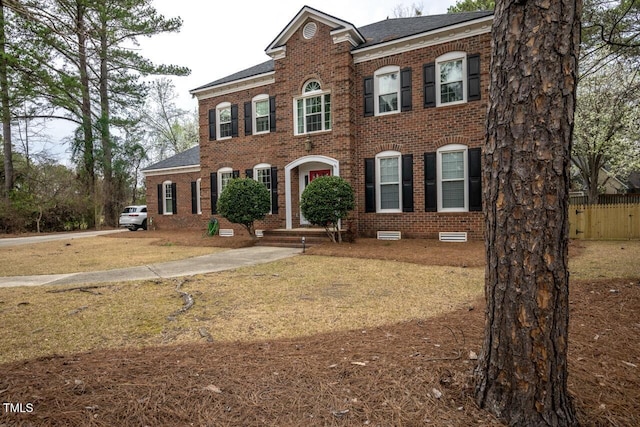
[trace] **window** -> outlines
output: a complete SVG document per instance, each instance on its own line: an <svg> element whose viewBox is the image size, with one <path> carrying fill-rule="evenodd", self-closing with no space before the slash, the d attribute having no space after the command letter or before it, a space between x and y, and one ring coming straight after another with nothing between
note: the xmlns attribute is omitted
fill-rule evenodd
<svg viewBox="0 0 640 427"><path fill-rule="evenodd" d="M322 92L320 82L313 80L304 85L302 97L295 100L295 106L294 110L296 127L295 134L301 134L331 130L331 97L330 93Z"/></svg>
<svg viewBox="0 0 640 427"><path fill-rule="evenodd" d="M171 181L165 181L163 184L163 213L166 215L172 215L174 212L174 208L173 210L174 203L173 203L175 195L174 194L174 186Z"/></svg>
<svg viewBox="0 0 640 427"><path fill-rule="evenodd" d="M442 56L436 61L437 105L449 104L466 102L466 54L462 52L453 52Z"/></svg>
<svg viewBox="0 0 640 427"><path fill-rule="evenodd" d="M218 171L218 195L220 195L224 189L228 184L234 177L234 173L232 169L230 168L223 168Z"/></svg>
<svg viewBox="0 0 640 427"><path fill-rule="evenodd" d="M271 165L265 164L258 164L254 169L254 176L257 181L261 183L266 187L270 194L272 193L272 172Z"/></svg>
<svg viewBox="0 0 640 427"><path fill-rule="evenodd" d="M375 105L376 115L391 113L399 112L398 103L400 88L400 71L399 67L385 67L375 72Z"/></svg>
<svg viewBox="0 0 640 427"><path fill-rule="evenodd" d="M254 118L253 116L255 133L265 133L270 131L269 116L270 113L269 100L268 96L263 95L258 97L254 98L253 102L253 106Z"/></svg>
<svg viewBox="0 0 640 427"><path fill-rule="evenodd" d="M218 106L216 110L218 127L217 131L218 139L228 138L232 137L232 122L231 105L228 103L223 103Z"/></svg>
<svg viewBox="0 0 640 427"><path fill-rule="evenodd" d="M381 213L388 212L402 212L401 191L401 153L393 151L388 151L377 154L376 158L376 181L378 184L376 187L376 198L377 202L376 211Z"/></svg>
<svg viewBox="0 0 640 427"><path fill-rule="evenodd" d="M438 197L438 211L468 211L468 186L466 185L468 176L467 155L467 147L463 145L449 145L441 148L437 152L437 182L438 186L437 190L440 197Z"/></svg>

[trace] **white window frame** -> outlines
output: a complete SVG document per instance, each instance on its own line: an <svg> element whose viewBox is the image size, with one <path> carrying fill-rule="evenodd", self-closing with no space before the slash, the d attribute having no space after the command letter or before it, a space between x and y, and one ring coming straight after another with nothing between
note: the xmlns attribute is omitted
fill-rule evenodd
<svg viewBox="0 0 640 427"><path fill-rule="evenodd" d="M396 114L400 112L401 95L401 80L400 67L396 66L387 66L377 70L374 74L374 101L375 115L379 116L392 114ZM393 94L394 92L396 95L396 109L391 111L381 112L380 109L380 96ZM381 92L380 81L384 77L396 74L396 84L395 91L384 93Z"/></svg>
<svg viewBox="0 0 640 427"><path fill-rule="evenodd" d="M332 127L333 116L331 112L331 105L333 101L331 98L331 91L322 91L320 82L316 80L308 80L303 87L303 92L301 96L294 98L293 106L294 120L294 135L302 135L323 132L331 131ZM320 130L308 131L307 128L307 116L306 112L307 106L307 101L320 96L321 102L321 113L320 111L322 128ZM303 114L302 118L303 122L303 130L300 132L298 122L300 118L298 112L298 101L302 101ZM315 83L316 83L320 89L309 91L305 91L309 85ZM327 127L327 113L329 116L329 122Z"/></svg>
<svg viewBox="0 0 640 427"><path fill-rule="evenodd" d="M437 151L436 161L437 179L437 202L438 212L467 212L469 211L468 164L468 148L466 145L456 144L452 144L441 147ZM463 178L458 180L463 181L464 195L464 207L448 208L443 208L443 203L442 176L442 155L448 153L452 153L455 152L461 152L463 157L464 171Z"/></svg>
<svg viewBox="0 0 640 427"><path fill-rule="evenodd" d="M269 100L269 95L265 94L262 94L257 96L252 99L252 121L254 131L253 133L254 135L265 134L270 132L270 125L271 125L270 121ZM267 105L267 112L266 116L258 116L257 111L257 103L264 102L266 101ZM267 129L264 131L258 131L258 127L257 123L258 119L263 117L266 117L267 121Z"/></svg>
<svg viewBox="0 0 640 427"><path fill-rule="evenodd" d="M272 187L273 183L271 181L271 165L266 163L260 163L262 164L255 165L253 169L253 179L264 184L259 178L259 171L266 171L269 178L269 186L267 186L270 196L270 204L271 207L268 214L272 214L271 197Z"/></svg>
<svg viewBox="0 0 640 427"><path fill-rule="evenodd" d="M221 126L224 124L229 124L230 128L230 132L232 133L232 128L231 130L232 125L231 110L231 102L224 102L216 105L216 134L217 140L222 140L231 139L232 135L222 137ZM229 110L229 121L223 123L221 119L221 113L227 109Z"/></svg>
<svg viewBox="0 0 640 427"><path fill-rule="evenodd" d="M436 83L436 106L446 106L462 104L467 102L468 83L467 56L466 52L450 52L437 58L436 61L435 77ZM459 61L462 60L462 85L463 91L461 100L448 102L443 103L441 99L442 95L441 88L441 66L442 64L454 61Z"/></svg>
<svg viewBox="0 0 640 427"><path fill-rule="evenodd" d="M400 213L403 211L402 206L403 206L402 199L402 153L395 151L385 151L377 154L375 158L375 175L376 205L376 213ZM396 183L381 183L381 160L395 158L398 163L398 179ZM382 189L381 189L383 185L397 185L398 191L398 208L387 209L387 208L383 209L381 205L382 203L381 197Z"/></svg>
<svg viewBox="0 0 640 427"><path fill-rule="evenodd" d="M162 183L163 211L163 215L173 215L173 199L175 196L172 190L172 181L168 180ZM171 193L171 198L167 197L167 192ZM172 201L168 206L167 201Z"/></svg>
<svg viewBox="0 0 640 427"><path fill-rule="evenodd" d="M197 214L201 215L202 213L201 200L201 178L196 179L196 196L197 210Z"/></svg>
<svg viewBox="0 0 640 427"><path fill-rule="evenodd" d="M230 175L229 180L233 179L233 169L229 167L224 167L226 168L222 168L217 171L218 187L218 196L220 196L226 185L227 184L223 185L225 182L225 175L228 174Z"/></svg>

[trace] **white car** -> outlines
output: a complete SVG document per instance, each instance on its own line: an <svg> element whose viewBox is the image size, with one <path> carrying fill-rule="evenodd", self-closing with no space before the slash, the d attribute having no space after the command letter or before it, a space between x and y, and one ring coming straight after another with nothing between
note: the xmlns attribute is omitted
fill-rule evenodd
<svg viewBox="0 0 640 427"><path fill-rule="evenodd" d="M119 220L119 226L128 228L131 231L135 231L141 228L147 230L147 205L133 205L131 206L126 206L120 215Z"/></svg>

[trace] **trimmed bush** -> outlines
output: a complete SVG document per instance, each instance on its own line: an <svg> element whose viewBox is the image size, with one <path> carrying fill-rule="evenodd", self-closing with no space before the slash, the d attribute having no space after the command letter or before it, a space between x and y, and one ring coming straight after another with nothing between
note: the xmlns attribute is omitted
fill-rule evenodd
<svg viewBox="0 0 640 427"><path fill-rule="evenodd" d="M333 242L342 242L342 236L339 227L339 221L347 218L349 211L354 209L355 205L354 191L350 184L345 180L337 176L325 176L314 179L306 188L301 197L301 209L305 218L312 224L324 227Z"/></svg>
<svg viewBox="0 0 640 427"><path fill-rule="evenodd" d="M265 185L249 178L236 178L229 182L222 192L218 200L217 205L218 214L230 221L230 222L243 225L247 230L251 237L255 237L254 221L263 219L271 208L271 196Z"/></svg>

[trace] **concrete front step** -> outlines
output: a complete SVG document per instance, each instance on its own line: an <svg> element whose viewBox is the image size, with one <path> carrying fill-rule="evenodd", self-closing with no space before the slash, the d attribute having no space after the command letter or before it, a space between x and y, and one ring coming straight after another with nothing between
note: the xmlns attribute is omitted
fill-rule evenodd
<svg viewBox="0 0 640 427"><path fill-rule="evenodd" d="M304 246L308 247L315 244L329 243L330 240L324 229L312 228L301 228L297 229L285 229L263 230L263 237L258 239L256 244L262 246L275 246L303 248L302 239L304 236L305 240Z"/></svg>

